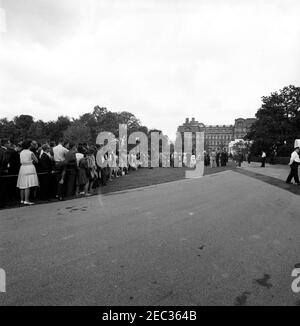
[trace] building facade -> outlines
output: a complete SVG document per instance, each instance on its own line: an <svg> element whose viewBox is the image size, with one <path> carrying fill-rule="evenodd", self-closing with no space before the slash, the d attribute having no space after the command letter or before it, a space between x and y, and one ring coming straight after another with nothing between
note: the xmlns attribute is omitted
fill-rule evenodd
<svg viewBox="0 0 300 326"><path fill-rule="evenodd" d="M190 121L187 117L185 123L178 127L178 131L182 134L185 132L190 132L194 133L204 131L205 133L205 141L204 146L206 151L224 150L228 151L229 143L234 140L239 139L243 139L247 133L250 129L252 124L255 122L256 118L249 118L245 119L241 118L236 119L234 125L205 125L197 121L193 117Z"/></svg>

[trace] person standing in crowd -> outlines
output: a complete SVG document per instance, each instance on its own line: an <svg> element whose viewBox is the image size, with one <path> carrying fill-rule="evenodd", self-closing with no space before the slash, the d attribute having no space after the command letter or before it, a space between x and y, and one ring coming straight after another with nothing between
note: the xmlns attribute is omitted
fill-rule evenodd
<svg viewBox="0 0 300 326"><path fill-rule="evenodd" d="M62 175L62 181L63 185L65 182L66 197L70 197L73 196L75 191L76 185L77 166L76 155L77 149L75 144L69 141L68 146L68 151L65 155L64 168Z"/></svg>
<svg viewBox="0 0 300 326"><path fill-rule="evenodd" d="M103 157L102 162L103 160L103 164L101 168L101 180L103 185L105 186L107 183L109 176L110 172L110 168L108 162L108 153L106 152Z"/></svg>
<svg viewBox="0 0 300 326"><path fill-rule="evenodd" d="M244 156L242 152L239 152L237 155L238 165L240 168L244 160Z"/></svg>
<svg viewBox="0 0 300 326"><path fill-rule="evenodd" d="M122 175L128 174L128 159L126 153L122 152L120 153L119 154L119 162L122 169Z"/></svg>
<svg viewBox="0 0 300 326"><path fill-rule="evenodd" d="M266 154L263 150L261 156L261 160L262 162L261 167L265 167L266 159Z"/></svg>
<svg viewBox="0 0 300 326"><path fill-rule="evenodd" d="M90 193L93 188L94 190L94 186L98 177L97 167L96 165L95 154L94 156L95 149L91 148L87 151L87 160L88 174L89 184L88 189L88 193Z"/></svg>
<svg viewBox="0 0 300 326"><path fill-rule="evenodd" d="M20 162L20 153L22 150L22 145L23 144L19 143L16 145L12 145L11 148L8 149L10 153L9 155L8 168L8 174L11 175L17 175L19 171L21 163Z"/></svg>
<svg viewBox="0 0 300 326"><path fill-rule="evenodd" d="M211 168L217 167L216 166L216 152L214 151L213 150L210 154L210 164Z"/></svg>
<svg viewBox="0 0 300 326"><path fill-rule="evenodd" d="M95 162L97 177L93 185L94 190L95 189L99 187L101 183L101 168L98 166L97 161L97 154L100 147L97 143L94 147L94 152Z"/></svg>
<svg viewBox="0 0 300 326"><path fill-rule="evenodd" d="M300 185L298 173L298 165L300 164L299 151L300 151L299 147L296 147L291 155L290 161L289 164L291 169L287 179L285 183L290 184L292 179L294 178L295 183L298 185Z"/></svg>
<svg viewBox="0 0 300 326"><path fill-rule="evenodd" d="M17 186L20 190L21 204L29 205L33 205L33 203L29 201L30 191L31 187L38 187L39 184L36 169L33 163L39 162L34 153L30 151L31 144L31 140L25 140L22 145L23 149L20 154L20 159L21 165L19 173L17 182Z"/></svg>
<svg viewBox="0 0 300 326"><path fill-rule="evenodd" d="M82 144L78 144L78 148L76 154L75 153L77 164L78 167L79 165L79 163L82 158L84 158L86 151Z"/></svg>
<svg viewBox="0 0 300 326"><path fill-rule="evenodd" d="M7 192L8 198L17 198L17 190L16 185L19 171L20 167L20 153L22 149L21 143L16 146L12 144L11 144L10 148L7 149L8 155L8 177Z"/></svg>
<svg viewBox="0 0 300 326"><path fill-rule="evenodd" d="M226 166L227 156L227 154L224 149L221 153L221 165L222 167Z"/></svg>
<svg viewBox="0 0 300 326"><path fill-rule="evenodd" d="M40 149L40 144L38 144L38 142L34 140L32 140L30 148L30 151L33 152L33 153L37 159L37 162L33 162L33 163L35 166L38 173L38 163L40 155L41 147ZM33 198L36 198L37 196L37 190L36 186L33 190L33 195L32 193Z"/></svg>
<svg viewBox="0 0 300 326"><path fill-rule="evenodd" d="M216 164L218 168L220 165L220 154L219 149L216 154Z"/></svg>
<svg viewBox="0 0 300 326"><path fill-rule="evenodd" d="M56 196L59 200L62 200L63 194L63 185L64 181L63 179L64 163L65 157L68 152L68 149L63 146L63 141L64 140L60 139L57 146L53 147L53 154L55 165L56 179L57 183Z"/></svg>
<svg viewBox="0 0 300 326"><path fill-rule="evenodd" d="M117 178L117 169L118 171L117 164L117 158L116 154L112 151L111 152L109 155L109 159L110 173L110 180L112 179L112 175L114 178Z"/></svg>
<svg viewBox="0 0 300 326"><path fill-rule="evenodd" d="M53 165L53 161L50 152L50 147L48 144L44 144L43 146L42 144L39 160L38 166L38 170L40 173L39 177L40 187L40 198L43 200L49 200L51 196L52 189L51 184L52 186L52 172L54 167Z"/></svg>
<svg viewBox="0 0 300 326"><path fill-rule="evenodd" d="M8 150L11 146L11 144L10 140L6 139L1 139L0 144L0 173L5 174L7 174L8 170L9 153Z"/></svg>
<svg viewBox="0 0 300 326"><path fill-rule="evenodd" d="M50 147L50 154L52 158L54 158L54 154L53 149L56 145L55 141L50 141L50 145L49 143Z"/></svg>
<svg viewBox="0 0 300 326"><path fill-rule="evenodd" d="M67 148L63 146L63 139L59 140L59 141L57 146L53 147L53 155L55 163L59 162L60 163L64 161L65 160L65 156L68 151L68 149Z"/></svg>
<svg viewBox="0 0 300 326"><path fill-rule="evenodd" d="M103 186L106 186L107 182L108 174L108 167L107 169L108 163L108 156L107 152L103 154L102 152L101 154L101 147L99 147L96 156L96 162L98 169L100 173L101 182Z"/></svg>
<svg viewBox="0 0 300 326"><path fill-rule="evenodd" d="M195 169L197 164L196 155L193 153L191 156L191 160L190 167L194 169Z"/></svg>
<svg viewBox="0 0 300 326"><path fill-rule="evenodd" d="M88 195L89 180L88 179L88 165L87 161L86 154L79 160L78 165L77 179L76 186L76 194L77 196L82 195Z"/></svg>
<svg viewBox="0 0 300 326"><path fill-rule="evenodd" d="M192 154L189 152L187 152L186 155L186 167L191 168L191 158Z"/></svg>
<svg viewBox="0 0 300 326"><path fill-rule="evenodd" d="M207 154L205 150L203 152L204 161L204 165L207 166Z"/></svg>
<svg viewBox="0 0 300 326"><path fill-rule="evenodd" d="M112 179L114 168L113 169L114 163L114 156L112 152L109 152L108 155L108 180L111 181Z"/></svg>
<svg viewBox="0 0 300 326"><path fill-rule="evenodd" d="M208 152L206 152L208 153L204 152L204 160L205 166L209 166L210 164L210 156Z"/></svg>
<svg viewBox="0 0 300 326"><path fill-rule="evenodd" d="M170 167L174 168L174 151L170 153Z"/></svg>
<svg viewBox="0 0 300 326"><path fill-rule="evenodd" d="M38 141L32 140L30 148L30 151L34 153L35 156L38 160L39 156L39 146L37 142Z"/></svg>
<svg viewBox="0 0 300 326"><path fill-rule="evenodd" d="M0 207L4 206L7 199L7 186L9 181L7 176L8 174L8 170L9 154L8 149L11 145L10 140L6 139L1 139L0 144Z"/></svg>
<svg viewBox="0 0 300 326"><path fill-rule="evenodd" d="M248 154L247 159L249 166L251 163L251 153L249 150Z"/></svg>
<svg viewBox="0 0 300 326"><path fill-rule="evenodd" d="M129 169L133 170L137 170L137 158L135 152L131 151L133 152L129 153Z"/></svg>
<svg viewBox="0 0 300 326"><path fill-rule="evenodd" d="M275 148L274 147L271 153L270 160L270 164L275 164L275 160L277 155L277 152Z"/></svg>

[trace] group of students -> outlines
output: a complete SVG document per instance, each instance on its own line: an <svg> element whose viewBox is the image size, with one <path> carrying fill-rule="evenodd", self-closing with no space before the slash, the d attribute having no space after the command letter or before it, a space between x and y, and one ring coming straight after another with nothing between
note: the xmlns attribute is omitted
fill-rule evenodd
<svg viewBox="0 0 300 326"><path fill-rule="evenodd" d="M20 192L20 203L24 205L33 205L33 200L38 195L42 200L47 200L54 196L61 201L64 197L79 196L89 196L101 185L105 186L109 180L127 174L130 168L137 169L138 167L126 165L121 168L117 163L118 157L113 153L106 153L103 157L105 164L99 166L96 159L100 146L96 145L90 146L87 144L77 144L60 140L57 144L53 142L40 145L36 141L26 140L16 145L12 144L9 140L2 139L0 150L0 206L4 206L5 202L10 198L17 197L16 186Z"/></svg>

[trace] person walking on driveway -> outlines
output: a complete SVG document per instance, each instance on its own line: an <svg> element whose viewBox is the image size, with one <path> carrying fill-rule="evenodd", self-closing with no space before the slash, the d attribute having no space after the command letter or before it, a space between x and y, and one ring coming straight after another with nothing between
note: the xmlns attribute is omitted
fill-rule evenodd
<svg viewBox="0 0 300 326"><path fill-rule="evenodd" d="M290 162L289 161L290 169L291 167L290 173L286 181L286 183L290 184L292 179L294 178L296 184L299 185L300 185L298 173L298 166L300 163L299 153L300 149L299 147L296 147L291 155Z"/></svg>

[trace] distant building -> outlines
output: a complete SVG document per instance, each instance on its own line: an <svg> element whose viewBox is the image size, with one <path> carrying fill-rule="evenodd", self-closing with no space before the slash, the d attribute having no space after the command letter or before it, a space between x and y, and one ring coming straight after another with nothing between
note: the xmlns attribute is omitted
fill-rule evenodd
<svg viewBox="0 0 300 326"><path fill-rule="evenodd" d="M192 133L204 131L205 133L205 150L211 151L214 150L224 150L228 151L229 145L230 142L235 140L244 138L249 130L250 130L251 126L256 120L255 118L250 118L246 119L240 118L236 119L234 125L205 125L195 120L193 117L191 121L187 117L185 123L178 127L178 132L182 133L187 132L192 132Z"/></svg>

